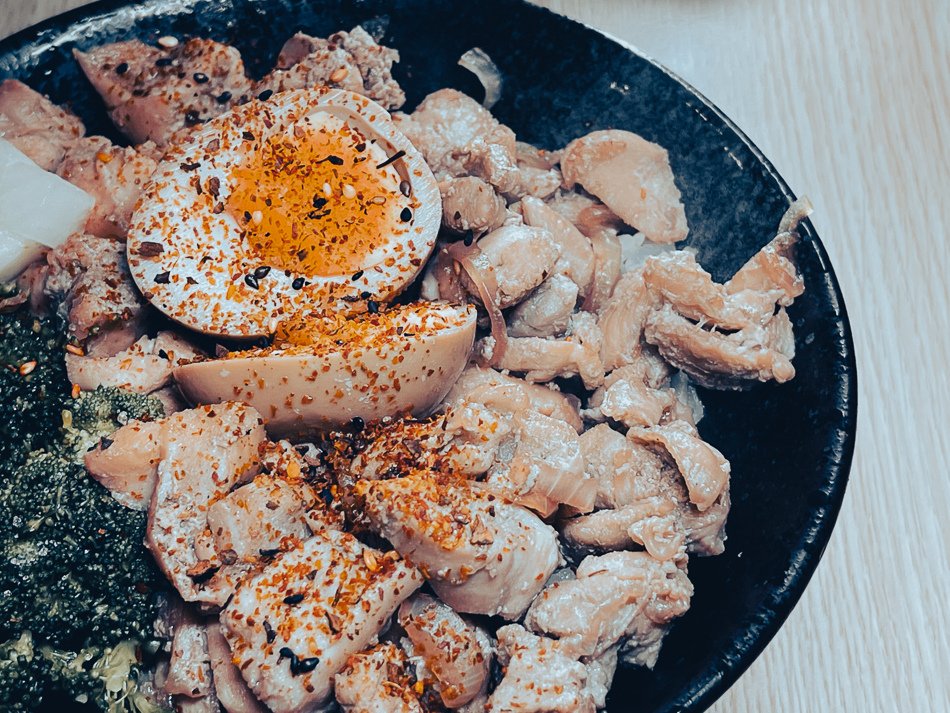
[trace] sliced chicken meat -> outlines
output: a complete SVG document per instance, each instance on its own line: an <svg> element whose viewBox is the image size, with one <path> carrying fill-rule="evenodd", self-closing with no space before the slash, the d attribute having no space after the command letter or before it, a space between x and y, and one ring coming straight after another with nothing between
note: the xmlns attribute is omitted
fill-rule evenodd
<svg viewBox="0 0 950 713"><path fill-rule="evenodd" d="M553 210L565 218L571 223L584 235L591 238L605 231L621 231L624 227L623 221L601 202L587 195L571 191L562 191L555 194L547 203Z"/></svg>
<svg viewBox="0 0 950 713"><path fill-rule="evenodd" d="M591 514L569 519L561 523L561 533L568 548L576 554L644 548L652 556L659 560L683 562L687 552L686 534L676 502L668 498L656 496L643 499L612 509L599 510Z"/></svg>
<svg viewBox="0 0 950 713"><path fill-rule="evenodd" d="M174 368L198 356L202 353L175 332L165 331L158 333L155 338L142 337L127 349L109 357L82 356L70 353L65 354L67 373L71 381L85 391L104 386L116 387L137 393L149 394L170 384Z"/></svg>
<svg viewBox="0 0 950 713"><path fill-rule="evenodd" d="M398 127L422 153L426 162L440 180L448 177L469 175L464 164L467 157L466 147L477 138L481 138L489 145L498 145L510 159L514 161L515 149L515 138L512 131L498 123L491 113L470 97L454 89L441 89L427 96L411 115L398 114L394 116Z"/></svg>
<svg viewBox="0 0 950 713"><path fill-rule="evenodd" d="M645 552L614 552L598 557L588 557L578 566L576 579L558 582L545 589L534 602L524 618L525 625L529 630L557 639L560 651L575 658L600 656L623 641L626 651L637 651L642 664L652 668L658 654L663 632L671 621L687 611L694 590L684 571L670 561L658 561Z"/></svg>
<svg viewBox="0 0 950 713"><path fill-rule="evenodd" d="M594 254L590 239L583 234L568 220L537 198L525 197L521 202L521 208L526 225L548 230L561 252L555 267L555 272L564 275L574 282L581 294L586 294L593 278L594 268Z"/></svg>
<svg viewBox="0 0 950 713"><path fill-rule="evenodd" d="M457 178L449 178L439 182L442 199L443 216L442 221L443 226L452 232L462 234L470 231L476 235L481 235L501 227L507 216L506 206L503 198L497 194L492 186L476 176L466 176Z"/></svg>
<svg viewBox="0 0 950 713"><path fill-rule="evenodd" d="M267 567L243 580L220 616L235 662L254 694L274 713L299 713L320 709L331 697L334 677L344 669L350 656L373 644L391 615L422 583L422 576L394 553L385 554L364 545L348 533L329 530L318 533L293 550L278 555Z"/></svg>
<svg viewBox="0 0 950 713"><path fill-rule="evenodd" d="M590 397L590 406L598 411L600 415L621 423L628 428L654 426L671 417L678 403L675 392L670 388L653 388L644 381L642 368L638 365L634 364L616 369L606 377L604 385Z"/></svg>
<svg viewBox="0 0 950 713"><path fill-rule="evenodd" d="M656 301L647 289L641 270L624 274L615 285L611 297L603 304L598 317L598 324L603 334L602 357L607 371L634 364L639 358L642 351L642 331L647 318L656 306Z"/></svg>
<svg viewBox="0 0 950 713"><path fill-rule="evenodd" d="M686 217L679 190L676 186L667 151L662 147L628 131L612 129L593 132L571 142L560 157L565 187L570 188L578 183L602 201L624 221L646 235L653 242L676 242L684 239L688 231Z"/></svg>
<svg viewBox="0 0 950 713"><path fill-rule="evenodd" d="M583 431L583 423L579 415L577 398L544 385L534 384L492 369L471 365L465 369L442 403L446 406L454 406L464 401L480 403L508 413L514 413L518 410L527 407L540 414L561 420L570 425L579 433Z"/></svg>
<svg viewBox="0 0 950 713"><path fill-rule="evenodd" d="M252 693L232 660L232 653L219 622L212 620L207 623L206 630L207 645L213 679L215 695L226 713L267 713L266 708Z"/></svg>
<svg viewBox="0 0 950 713"><path fill-rule="evenodd" d="M45 170L54 172L62 161L67 149L85 134L85 128L79 118L53 103L49 99L17 80L7 79L0 83L0 137L7 141Z"/></svg>
<svg viewBox="0 0 950 713"><path fill-rule="evenodd" d="M140 148L120 147L103 137L89 137L76 142L66 150L64 159L57 169L57 174L94 197L95 205L87 220L85 227L86 232L99 237L125 239L133 210L141 193L157 166L156 156L151 155L149 144Z"/></svg>
<svg viewBox="0 0 950 713"><path fill-rule="evenodd" d="M495 365L499 369L524 373L524 378L530 382L547 382L559 377L580 376L586 388L592 389L602 385L604 378L604 368L600 355L603 338L594 316L585 312L578 312L571 317L567 336L562 339L548 339L528 337L510 339L505 353ZM485 357L490 355L491 346L483 339L476 343L476 352Z"/></svg>
<svg viewBox="0 0 950 713"><path fill-rule="evenodd" d="M556 533L528 510L503 501L473 484L447 476L437 478L427 473L382 481L362 481L356 486L374 529L421 568L440 598L454 609L460 612L502 616L507 619L516 619L521 615L560 561Z"/></svg>
<svg viewBox="0 0 950 713"><path fill-rule="evenodd" d="M417 594L400 607L397 619L405 631L411 644L413 657L421 659L424 666L434 679L434 686L446 708L456 709L487 695L490 679L493 650L492 640L486 630L467 621L448 606L426 594Z"/></svg>
<svg viewBox="0 0 950 713"><path fill-rule="evenodd" d="M164 422L145 422L133 420L120 428L106 439L100 441L94 449L86 454L84 459L86 468L91 476L107 488L115 499L127 507L139 510L146 510L150 502L165 441Z"/></svg>
<svg viewBox="0 0 950 713"><path fill-rule="evenodd" d="M137 145L151 140L161 147L169 143L178 132L189 129L223 113L240 101L250 96L251 84L245 73L242 58L236 48L209 40L195 38L177 44L169 49L147 45L135 39L99 46L85 53L74 49L74 54L85 75L103 99L115 125Z"/></svg>
<svg viewBox="0 0 950 713"><path fill-rule="evenodd" d="M509 335L513 337L554 337L561 336L566 332L579 295L579 288L570 278L557 272L549 277L523 300L512 309L506 320Z"/></svg>
<svg viewBox="0 0 950 713"><path fill-rule="evenodd" d="M171 647L171 657L167 677L164 688L167 693L192 698L200 698L208 696L212 693L212 675L205 621L192 608L183 606L175 626Z"/></svg>
<svg viewBox="0 0 950 713"><path fill-rule="evenodd" d="M598 692L591 690L590 672L586 666L573 657L562 652L558 642L544 637L538 637L518 624L503 626L497 631L498 643L498 657L504 668L504 676L490 697L486 710L492 713L594 713L597 709L594 699Z"/></svg>
<svg viewBox="0 0 950 713"><path fill-rule="evenodd" d="M357 26L349 32L337 32L325 39L312 37L303 33L297 33L286 42L280 52L275 69L254 86L254 95L267 91L278 92L322 86L335 87L355 92L368 97L390 110L400 107L405 101L405 94L391 75L392 65L400 60L398 51L378 44L362 27Z"/></svg>
<svg viewBox="0 0 950 713"><path fill-rule="evenodd" d="M88 347L92 352L96 341L109 340L119 351L131 345L140 335L140 327L146 312L145 302L135 286L128 268L124 245L118 241L87 235L74 235L61 245L48 253L44 287L45 293L61 304L61 309L65 309L71 337L81 342L97 337ZM108 339L105 333L119 334L119 341ZM98 350L105 356L110 356L107 350Z"/></svg>
<svg viewBox="0 0 950 713"><path fill-rule="evenodd" d="M390 641L351 656L343 670L335 676L335 696L344 713L422 713L424 709L420 704L409 670L410 664L404 651Z"/></svg>
<svg viewBox="0 0 950 713"><path fill-rule="evenodd" d="M610 230L604 230L590 236L594 259L593 279L582 308L589 312L599 313L609 301L621 276L622 258L622 246L616 231Z"/></svg>
<svg viewBox="0 0 950 713"><path fill-rule="evenodd" d="M794 356L794 341L791 324L783 307L766 327L752 326L729 334L708 330L677 313L671 306L667 305L649 315L644 332L645 341L656 346L662 357L674 367L686 372L696 383L707 388L726 389L741 389L750 381L776 381L782 384L795 376L795 370L791 360Z"/></svg>
<svg viewBox="0 0 950 713"><path fill-rule="evenodd" d="M210 571L196 550L197 543L207 528L207 509L212 502L225 494L235 485L253 476L259 467L259 448L265 438L261 416L252 408L240 403L223 403L180 412L164 420L166 439L162 449L155 487L149 508L146 543L164 573L186 601L201 601L209 596L202 585Z"/></svg>

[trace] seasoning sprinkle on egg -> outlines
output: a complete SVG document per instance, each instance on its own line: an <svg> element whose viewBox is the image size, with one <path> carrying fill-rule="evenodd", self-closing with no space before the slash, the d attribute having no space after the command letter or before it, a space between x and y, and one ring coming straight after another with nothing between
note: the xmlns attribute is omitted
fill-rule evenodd
<svg viewBox="0 0 950 713"><path fill-rule="evenodd" d="M277 93L265 104L253 100L203 124L186 143L170 149L143 194L128 234L129 265L134 279L155 307L191 329L215 336L249 338L268 334L272 324L301 309L330 307L358 293L352 275L361 273L359 291L370 290L377 300L389 301L414 279L430 255L440 225L441 199L434 177L421 156L379 106L364 97L344 90L323 88ZM153 255L144 247L145 243L161 244L164 252ZM261 289L261 265L269 266L266 289ZM174 273L175 279L164 282L156 276Z"/></svg>

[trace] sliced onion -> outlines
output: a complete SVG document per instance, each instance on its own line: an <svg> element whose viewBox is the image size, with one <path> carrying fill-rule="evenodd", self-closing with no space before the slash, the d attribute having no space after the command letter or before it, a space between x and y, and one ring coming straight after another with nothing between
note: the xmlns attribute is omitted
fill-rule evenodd
<svg viewBox="0 0 950 713"><path fill-rule="evenodd" d="M507 349L508 340L507 329L502 312L496 301L498 286L493 271L482 268L478 263L484 261L481 251L475 243L467 247L463 242L457 242L449 245L446 249L446 253L456 261L469 277L474 285L482 303L488 313L491 324L491 332L494 342L492 353L487 365L493 366L501 361Z"/></svg>
<svg viewBox="0 0 950 713"><path fill-rule="evenodd" d="M503 80L499 69L487 54L480 47L473 47L464 53L458 61L459 65L475 74L485 91L485 95L482 104L485 108L490 109L501 97Z"/></svg>
<svg viewBox="0 0 950 713"><path fill-rule="evenodd" d="M782 217L779 224L778 230L778 234L791 233L795 232L801 222L813 212L813 206L809 199L803 196L792 203Z"/></svg>

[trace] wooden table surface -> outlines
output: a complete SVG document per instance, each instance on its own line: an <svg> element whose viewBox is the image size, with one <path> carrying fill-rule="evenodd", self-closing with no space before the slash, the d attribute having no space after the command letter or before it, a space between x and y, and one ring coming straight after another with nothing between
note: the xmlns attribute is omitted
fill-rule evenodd
<svg viewBox="0 0 950 713"><path fill-rule="evenodd" d="M817 208L813 221L834 263L851 317L857 351L860 391L858 445L844 508L824 558L797 608L761 657L711 710L763 713L881 712L950 713L950 472L950 404L950 324L947 280L950 273L950 168L950 2L944 0L584 0L543 0L541 4L607 31L641 48L689 81L736 121L772 161L797 194L808 194ZM85 0L0 0L0 37L73 6Z"/></svg>

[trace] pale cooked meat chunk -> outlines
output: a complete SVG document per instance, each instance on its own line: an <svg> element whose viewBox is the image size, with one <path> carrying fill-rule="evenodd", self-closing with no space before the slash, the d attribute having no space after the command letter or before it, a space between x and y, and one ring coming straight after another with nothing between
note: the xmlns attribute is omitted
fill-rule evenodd
<svg viewBox="0 0 950 713"><path fill-rule="evenodd" d="M568 220L537 198L525 197L520 203L526 225L547 229L561 250L554 271L564 275L574 282L581 294L586 294L593 278L594 268L594 254L590 239L583 234Z"/></svg>
<svg viewBox="0 0 950 713"><path fill-rule="evenodd" d="M622 260L622 246L616 231L610 230L605 230L589 235L594 256L594 269L592 283L583 306L585 310L594 313L599 313L610 299L621 276Z"/></svg>
<svg viewBox="0 0 950 713"><path fill-rule="evenodd" d="M532 634L519 625L513 624L502 627L497 631L499 659L504 667L505 675L492 694L486 710L492 713L596 713L594 693L589 686L589 672L586 666L573 657L562 652L558 642Z"/></svg>
<svg viewBox="0 0 950 713"><path fill-rule="evenodd" d="M128 324L137 325L144 318L146 303L135 286L128 268L124 245L118 241L87 235L75 235L47 254L47 268L44 285L44 293L61 302L61 309L65 310L71 336L80 342L114 329L119 330ZM121 348L128 347L138 336L133 329L131 341Z"/></svg>
<svg viewBox="0 0 950 713"><path fill-rule="evenodd" d="M475 139L481 137L488 143L500 146L503 150L513 157L515 152L515 138L512 131L498 123L491 113L470 97L454 89L445 88L432 93L423 100L411 115L398 114L394 115L398 127L422 153L427 163L440 180L448 177L469 175L464 164L466 156L465 149Z"/></svg>
<svg viewBox="0 0 950 713"><path fill-rule="evenodd" d="M166 438L158 467L156 483L149 508L146 541L159 566L186 601L200 601L205 595L200 579L207 572L196 550L196 543L207 527L207 509L210 503L229 491L233 486L254 475L259 465L259 448L265 437L261 416L252 408L240 403L223 403L180 412L164 420Z"/></svg>
<svg viewBox="0 0 950 713"><path fill-rule="evenodd" d="M54 171L59 166L67 149L86 132L79 118L58 106L45 97L18 80L6 79L0 85L0 137L7 141L45 170Z"/></svg>
<svg viewBox="0 0 950 713"><path fill-rule="evenodd" d="M221 713L222 709L220 703L215 695L211 695L195 698L179 695L172 697L173 708L176 713Z"/></svg>
<svg viewBox="0 0 950 713"><path fill-rule="evenodd" d="M143 151L130 147L120 147L103 137L89 137L76 142L66 150L64 159L57 169L58 175L93 196L95 203L85 225L86 232L100 237L125 239L133 210L138 199L157 166L157 159L150 154L148 145Z"/></svg>
<svg viewBox="0 0 950 713"><path fill-rule="evenodd" d="M787 307L804 292L804 283L792 261L792 252L797 241L797 235L793 232L782 232L768 244L747 261L725 285L726 292L735 295L750 291L768 293L775 303ZM796 222L789 230L795 230Z"/></svg>
<svg viewBox="0 0 950 713"><path fill-rule="evenodd" d="M560 561L556 532L527 510L508 503L470 483L450 476L438 480L428 473L382 481L361 481L356 487L374 529L420 567L442 600L460 612L502 616L510 620L521 615Z"/></svg>
<svg viewBox="0 0 950 713"><path fill-rule="evenodd" d="M405 631L411 645L413 658L421 659L425 669L435 680L434 687L446 707L456 709L486 695L489 687L494 645L487 631L463 618L447 605L425 594L416 594L399 608L398 621Z"/></svg>
<svg viewBox="0 0 950 713"><path fill-rule="evenodd" d="M353 655L349 659L346 666L335 678L335 696L344 713L422 713L422 709L408 673L409 662L404 651L390 641Z"/></svg>
<svg viewBox="0 0 950 713"><path fill-rule="evenodd" d="M500 411L511 413L527 407L543 415L559 419L569 424L579 433L583 430L583 423L579 415L577 398L546 386L528 382L493 369L470 365L463 372L442 403L447 407L459 404L464 401L480 403L491 406Z"/></svg>
<svg viewBox="0 0 950 713"><path fill-rule="evenodd" d="M616 284L609 299L602 307L598 316L598 324L603 334L603 340L601 354L607 371L634 364L640 357L643 348L642 333L647 318L657 305L655 299L647 289L641 270L623 274Z"/></svg>
<svg viewBox="0 0 950 713"><path fill-rule="evenodd" d="M656 425L670 418L676 410L677 402L675 392L669 388L653 388L644 381L642 368L638 365L628 365L615 370L606 377L604 386L592 394L589 405L602 416L619 422L629 428L651 426Z"/></svg>
<svg viewBox="0 0 950 713"><path fill-rule="evenodd" d="M512 309L506 320L509 335L513 337L555 337L563 335L567 329L576 304L579 292L578 286L568 277L557 272L549 277L523 300Z"/></svg>
<svg viewBox="0 0 950 713"><path fill-rule="evenodd" d="M685 372L698 384L707 388L726 389L742 389L750 380L786 382L794 377L795 371L791 361L794 355L794 341L791 336L791 324L782 308L766 327L752 326L727 334L707 329L678 314L671 306L667 305L649 315L644 330L645 340L655 346L666 361Z"/></svg>
<svg viewBox="0 0 950 713"><path fill-rule="evenodd" d="M215 694L223 708L229 713L267 713L263 705L252 693L232 660L232 653L219 622L212 620L206 625L206 635Z"/></svg>
<svg viewBox="0 0 950 713"><path fill-rule="evenodd" d="M385 554L364 545L349 534L330 530L318 533L293 550L278 555L270 565L243 580L220 616L235 662L252 691L274 713L301 713L319 709L331 696L334 676L343 670L350 656L373 644L390 616L422 583L421 575L392 552Z"/></svg>
<svg viewBox="0 0 950 713"><path fill-rule="evenodd" d="M585 663L588 670L588 689L598 710L605 708L607 696L612 685L618 662L618 646L609 649L599 657Z"/></svg>
<svg viewBox="0 0 950 713"><path fill-rule="evenodd" d="M587 388L596 388L603 383L605 372L600 354L603 337L594 316L586 312L578 312L571 317L567 336L561 339L548 339L533 337L512 338L508 342L507 350L494 366L500 369L522 373L528 382L547 382L559 377L580 376ZM476 352L484 357L489 356L492 348L491 343L485 337L476 343Z"/></svg>
<svg viewBox="0 0 950 713"><path fill-rule="evenodd" d="M562 152L561 165L565 187L570 188L578 183L602 201L623 220L647 236L650 241L668 243L683 240L688 233L687 222L680 192L676 186L667 151L662 147L628 131L612 129L593 132L571 142Z"/></svg>
<svg viewBox="0 0 950 713"><path fill-rule="evenodd" d="M168 673L164 688L167 694L196 698L208 696L212 693L212 677L205 621L190 607L182 606L180 616L175 624Z"/></svg>
<svg viewBox="0 0 950 713"><path fill-rule="evenodd" d="M559 191L547 201L547 205L574 225L581 233L589 238L604 232L618 231L624 228L624 222L602 203L587 195L573 191Z"/></svg>
<svg viewBox="0 0 950 713"><path fill-rule="evenodd" d="M461 234L471 231L478 236L501 227L507 216L505 201L497 194L492 186L476 176L463 176L456 178L448 178L439 182L443 212L442 225L450 231Z"/></svg>
<svg viewBox="0 0 950 713"><path fill-rule="evenodd" d="M685 613L689 607L693 588L685 572L670 560L660 561L643 552L614 552L597 557L587 557L578 567L575 579L553 583L540 594L525 616L525 625L529 630L557 639L562 652L575 658L600 656L623 641L625 651L636 652L637 662L652 668L655 663L663 633L671 621Z"/></svg>
<svg viewBox="0 0 950 713"><path fill-rule="evenodd" d="M112 356L83 356L67 353L65 358L68 375L72 383L77 384L83 391L94 390L101 386L110 386L138 393L148 394L169 385L172 380L172 373L175 367L200 355L200 351L176 333L162 330L153 338L143 336L130 347Z"/></svg>
<svg viewBox="0 0 950 713"><path fill-rule="evenodd" d="M167 145L177 132L190 129L225 112L241 99L249 95L251 86L239 52L236 48L206 39L193 38L168 49L147 45L137 40L122 41L97 47L87 52L74 50L74 55L86 76L103 99L115 125L136 144L152 140L159 146Z"/></svg>
<svg viewBox="0 0 950 713"><path fill-rule="evenodd" d="M683 421L674 421L668 424L655 426L648 428L634 428L629 431L628 437L636 443L651 444L664 448L674 460L686 484L690 501L701 512L711 506L729 484L730 464L718 450L701 439L693 426Z"/></svg>
<svg viewBox="0 0 950 713"><path fill-rule="evenodd" d="M477 242L479 267L484 262L483 272L487 271L493 278L495 285L493 300L501 308L506 308L519 302L550 275L559 256L559 249L548 230L522 225L508 225L495 230ZM479 294L467 274L463 272L462 279L467 291L474 296Z"/></svg>
<svg viewBox="0 0 950 713"><path fill-rule="evenodd" d="M378 44L362 27L357 26L348 32L337 32L325 39L313 37L299 32L287 40L280 52L275 69L254 86L255 95L267 90L276 92L325 86L340 88L364 95L390 110L400 107L405 101L405 94L392 76L392 65L400 60L398 51Z"/></svg>
<svg viewBox="0 0 950 713"><path fill-rule="evenodd" d="M146 510L151 499L165 438L164 427L161 422L145 422L133 420L112 433L106 441L100 441L94 449L84 456L85 465L90 475L109 490L114 498L125 506L139 510Z"/></svg>
<svg viewBox="0 0 950 713"><path fill-rule="evenodd" d="M650 555L660 560L684 561L687 550L685 529L675 501L661 496L653 496L611 509L599 510L591 514L569 519L561 524L561 533L567 546L578 553L606 552L644 547Z"/></svg>

